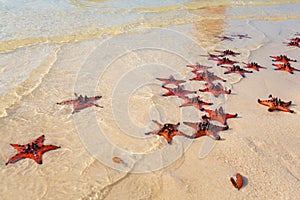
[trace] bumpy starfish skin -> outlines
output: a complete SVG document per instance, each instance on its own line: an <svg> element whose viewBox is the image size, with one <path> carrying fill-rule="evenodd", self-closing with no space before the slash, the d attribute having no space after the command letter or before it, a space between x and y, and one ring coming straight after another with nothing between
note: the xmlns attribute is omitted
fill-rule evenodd
<svg viewBox="0 0 300 200"><path fill-rule="evenodd" d="M286 71L292 74L294 74L293 70L294 71L300 71L300 70L295 68L290 65L290 63L286 63L282 64L271 64L277 68L273 70L275 70Z"/></svg>
<svg viewBox="0 0 300 200"><path fill-rule="evenodd" d="M211 72L205 72L201 73L194 71L192 72L197 76L190 79L192 82L193 80L196 81L204 81L208 83L213 83L211 82L219 80L225 82L227 81L223 79L222 78L215 75Z"/></svg>
<svg viewBox="0 0 300 200"><path fill-rule="evenodd" d="M170 88L163 86L162 86L163 88L168 90L169 91L161 96L177 96L182 98L183 97L188 94L194 94L197 92L195 91L186 90L185 91L184 86L179 86L176 88Z"/></svg>
<svg viewBox="0 0 300 200"><path fill-rule="evenodd" d="M262 69L260 68L265 69L267 68L262 66L261 66L255 62L250 62L252 63L243 63L247 66L244 67L251 69L255 69L253 70L259 71L259 69Z"/></svg>
<svg viewBox="0 0 300 200"><path fill-rule="evenodd" d="M199 89L200 92L210 92L216 97L217 97L222 94L230 94L231 92L230 88L228 91L224 89L222 85L219 83L215 84L211 83L213 84L206 84L207 87L204 89Z"/></svg>
<svg viewBox="0 0 300 200"><path fill-rule="evenodd" d="M286 108L291 105L292 102L291 101L287 102L285 102L280 99L272 97L272 95L269 95L270 100L262 100L258 99L258 103L269 107L268 111L271 112L275 110L277 110L287 112L294 113L294 111L289 109L290 108Z"/></svg>
<svg viewBox="0 0 300 200"><path fill-rule="evenodd" d="M235 118L239 115L236 113L237 114L233 114L225 113L223 107L219 107L221 108L213 110L205 109L205 112L209 113L208 114L208 119L213 120L219 121L219 122L223 124L227 124L227 119L231 118Z"/></svg>
<svg viewBox="0 0 300 200"><path fill-rule="evenodd" d="M235 73L240 74L244 79L245 77L245 73L252 73L254 72L250 71L240 68L240 66L236 65L231 66L233 67L221 66L222 68L226 68L227 70L227 71L223 73L225 74Z"/></svg>
<svg viewBox="0 0 300 200"><path fill-rule="evenodd" d="M103 108L103 107L95 103L94 102L102 98L102 96L98 96L90 97L80 95L78 96L75 92L74 94L76 98L77 99L73 99L60 102L56 103L59 105L68 105L72 104L73 106L73 110L72 114L73 114L80 111L80 110L84 109L88 107L92 107L93 106Z"/></svg>
<svg viewBox="0 0 300 200"><path fill-rule="evenodd" d="M269 56L274 59L271 61L276 62L281 62L285 63L290 62L297 62L297 60L288 58L286 55L282 55L278 56Z"/></svg>
<svg viewBox="0 0 300 200"><path fill-rule="evenodd" d="M186 97L182 98L185 102L181 105L178 107L193 106L200 110L203 110L202 106L205 105L213 105L213 103L203 102L205 101L200 100L200 98L199 96L192 98L190 98Z"/></svg>
<svg viewBox="0 0 300 200"><path fill-rule="evenodd" d="M158 80L162 81L163 83L162 87L163 86L164 86L168 84L172 84L177 86L181 84L187 82L183 80L178 80L173 77L175 76L170 75L169 78L155 78Z"/></svg>
<svg viewBox="0 0 300 200"><path fill-rule="evenodd" d="M207 72L208 70L209 69L213 67L209 66L205 66L198 63L194 64L196 65L188 65L186 66L193 69L193 71L198 71L199 70Z"/></svg>
<svg viewBox="0 0 300 200"><path fill-rule="evenodd" d="M192 135L192 138L196 138L204 136L208 136L215 140L221 140L221 138L218 134L219 131L228 130L229 127L227 126L223 127L211 124L207 119L203 119L203 121L201 122L196 123L192 122L183 122L184 124L189 126L195 129L196 131L197 132Z"/></svg>
<svg viewBox="0 0 300 200"><path fill-rule="evenodd" d="M171 144L173 137L178 136L184 136L189 138L191 137L182 132L178 130L178 125L179 127L180 123L175 124L165 123L167 124L162 124L155 120L151 120L158 126L158 130L145 133L145 135L147 135L152 134L162 136L166 139L169 144Z"/></svg>
<svg viewBox="0 0 300 200"><path fill-rule="evenodd" d="M32 142L29 143L25 145L13 144L10 145L15 148L17 151L17 153L6 162L6 165L10 163L14 163L22 159L28 158L33 159L36 163L41 164L42 164L42 157L43 153L60 148L59 146L49 145L45 145L43 144L45 136L43 135L42 135Z"/></svg>

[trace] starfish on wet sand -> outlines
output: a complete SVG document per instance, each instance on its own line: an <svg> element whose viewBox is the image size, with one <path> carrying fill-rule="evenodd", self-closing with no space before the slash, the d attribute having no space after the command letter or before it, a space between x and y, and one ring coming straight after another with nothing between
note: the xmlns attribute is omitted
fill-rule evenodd
<svg viewBox="0 0 300 200"><path fill-rule="evenodd" d="M209 71L207 70L213 67L209 66L205 66L198 63L194 64L196 65L188 65L186 66L193 69L193 71L200 71L198 70L205 71Z"/></svg>
<svg viewBox="0 0 300 200"><path fill-rule="evenodd" d="M185 97L181 98L184 100L184 103L178 107L193 106L200 110L201 110L205 109L201 107L204 105L213 105L213 103L203 102L205 101L200 100L200 97L199 96L191 98Z"/></svg>
<svg viewBox="0 0 300 200"><path fill-rule="evenodd" d="M233 50L230 50L228 49L223 51L219 50L215 50L215 52L222 53L218 56L220 57L229 56L234 56L234 57L238 55L240 55L240 53L232 51Z"/></svg>
<svg viewBox="0 0 300 200"><path fill-rule="evenodd" d="M190 79L188 80L194 81L192 80L197 81L204 81L208 83L212 83L214 81L219 80L225 82L226 82L226 80L221 78L222 77L219 77L215 75L213 74L215 73L209 72L204 72L200 73L196 71L193 71L193 73L197 76Z"/></svg>
<svg viewBox="0 0 300 200"><path fill-rule="evenodd" d="M214 37L218 38L222 41L226 40L233 41L234 38L233 37L225 36L216 36Z"/></svg>
<svg viewBox="0 0 300 200"><path fill-rule="evenodd" d="M287 112L294 113L294 111L289 109L290 108L286 108L291 105L292 102L291 101L287 102L285 102L280 99L276 97L274 97L271 95L269 95L269 100L262 100L258 99L258 103L269 107L268 111L271 112L275 110L277 110Z"/></svg>
<svg viewBox="0 0 300 200"><path fill-rule="evenodd" d="M293 70L294 71L300 71L300 70L295 68L291 66L289 62L282 64L271 64L277 68L273 70L277 70L285 71L289 72L290 74L294 74Z"/></svg>
<svg viewBox="0 0 300 200"><path fill-rule="evenodd" d="M225 68L227 69L226 73L225 71L224 74L235 73L239 74L243 77L245 78L245 73L252 73L254 72L243 69L238 65L233 65L232 67L222 66L220 67Z"/></svg>
<svg viewBox="0 0 300 200"><path fill-rule="evenodd" d="M170 88L163 86L162 86L163 88L168 90L169 91L161 96L177 96L182 98L183 97L188 94L195 94L198 92L194 91L186 90L185 91L184 86L179 86L175 88Z"/></svg>
<svg viewBox="0 0 300 200"><path fill-rule="evenodd" d="M59 146L51 145L45 145L43 144L45 136L43 135L42 135L32 142L29 143L25 145L13 144L10 145L15 148L17 151L17 153L6 162L6 166L7 165L10 163L14 163L22 159L28 158L33 159L36 163L41 164L42 164L42 156L45 152L53 150L60 148Z"/></svg>
<svg viewBox="0 0 300 200"><path fill-rule="evenodd" d="M237 114L233 114L225 113L225 112L223 108L224 107L219 107L221 108L213 110L205 109L205 113L206 111L208 115L207 118L211 120L215 120L218 121L223 124L227 124L227 119L231 118L235 118L239 115L236 113Z"/></svg>
<svg viewBox="0 0 300 200"><path fill-rule="evenodd" d="M215 58L211 59L217 62L217 66L227 64L228 65L232 65L238 63L237 61L233 61L228 58L224 57L225 58Z"/></svg>
<svg viewBox="0 0 300 200"><path fill-rule="evenodd" d="M147 135L152 134L156 135L163 136L167 141L170 145L172 142L172 140L174 136L184 136L189 138L191 137L182 132L178 130L178 127L180 124L181 123L173 124L170 123L162 124L155 120L151 120L158 126L158 130L154 131L151 131L144 134Z"/></svg>
<svg viewBox="0 0 300 200"><path fill-rule="evenodd" d="M276 62L281 62L285 63L290 62L297 62L297 60L289 58L285 55L282 55L278 56L269 56L274 59L271 61Z"/></svg>
<svg viewBox="0 0 300 200"><path fill-rule="evenodd" d="M221 138L218 134L218 132L225 130L227 130L230 128L226 125L225 127L215 125L210 123L210 122L205 116L203 117L201 122L194 123L196 122L183 122L184 124L193 128L196 130L196 134L195 132L191 137L192 138L196 138L204 136L208 136L215 140L221 140Z"/></svg>
<svg viewBox="0 0 300 200"><path fill-rule="evenodd" d="M243 61L243 64L247 65L244 67L251 69L255 69L253 70L259 71L259 69L266 69L266 67L264 67L255 62L248 63L244 63Z"/></svg>
<svg viewBox="0 0 300 200"><path fill-rule="evenodd" d="M207 83L204 85L208 86L204 89L199 89L200 92L210 92L216 97L217 97L222 94L230 94L231 92L230 88L228 91L223 88L225 87L221 86L223 85L219 83L215 84L211 83L212 84Z"/></svg>
<svg viewBox="0 0 300 200"><path fill-rule="evenodd" d="M78 96L75 92L74 94L76 98L74 99L64 101L56 103L59 105L73 105L73 110L72 114L73 114L80 111L80 110L84 109L88 107L92 107L93 106L103 108L103 107L95 103L93 103L103 97L101 96L88 97L85 95L84 97L81 95Z"/></svg>
<svg viewBox="0 0 300 200"><path fill-rule="evenodd" d="M158 80L163 82L163 85L161 86L164 86L168 84L172 84L177 86L181 84L187 82L183 80L178 80L173 77L175 76L170 75L169 78L155 78Z"/></svg>
<svg viewBox="0 0 300 200"><path fill-rule="evenodd" d="M235 37L236 37L240 39L246 38L251 39L251 37L247 34L235 34L230 36Z"/></svg>

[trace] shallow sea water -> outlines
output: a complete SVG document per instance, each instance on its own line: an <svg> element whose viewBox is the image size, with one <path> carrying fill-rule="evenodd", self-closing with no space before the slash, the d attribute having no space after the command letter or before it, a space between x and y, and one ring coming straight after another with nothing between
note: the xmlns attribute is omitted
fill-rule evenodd
<svg viewBox="0 0 300 200"><path fill-rule="evenodd" d="M299 199L299 175L300 160L299 137L300 73L290 74L273 70L270 55L285 54L300 61L300 48L288 47L282 44L300 31L300 1L211 1L207 3L186 0L178 1L139 1L71 0L42 2L38 1L14 2L4 0L0 6L0 135L0 191L1 199L217 199L271 199ZM168 77L171 73L177 78L187 80L194 76L185 66L196 62L213 67L211 71L227 80L224 86L234 94L216 98L206 93L197 93L203 100L214 102L213 109L222 106L230 113L238 113L240 118L229 120L230 130L219 134L226 140L217 142L205 137L192 141L183 137L175 137L171 146L162 137L143 134L157 128L150 120L174 123L188 121L197 121L204 113L192 107L177 108L183 102L174 97L164 98L159 95L165 92L156 77ZM223 75L224 70L205 58L200 56L216 49L231 49L242 54L234 59L243 62L255 61L268 68L248 75L244 80L237 74ZM26 144L42 134L46 136L45 144L60 145L61 149L44 153L42 166L27 159L6 166L5 162L16 153L9 143ZM105 108L87 108L73 115L71 106L60 106L55 103L74 97L74 92L89 96L100 95L104 96L97 102ZM293 102L292 108L297 114L271 112L256 103L258 98L265 99L270 93ZM232 187L228 177L237 172L242 173L247 179L247 185L239 191ZM220 41L215 35L248 34L251 38ZM205 87L203 83L187 81L185 87L189 90L197 90ZM179 126L182 131L190 135L194 132L186 126ZM121 158L122 162L114 162L113 157ZM300 63L293 63L293 67L300 68Z"/></svg>

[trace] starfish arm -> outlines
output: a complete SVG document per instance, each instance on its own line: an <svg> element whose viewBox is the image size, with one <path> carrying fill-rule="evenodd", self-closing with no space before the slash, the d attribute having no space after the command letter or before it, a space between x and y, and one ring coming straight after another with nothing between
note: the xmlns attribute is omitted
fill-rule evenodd
<svg viewBox="0 0 300 200"><path fill-rule="evenodd" d="M165 130L166 131L162 131L158 133L158 135L162 136L166 139L169 144L171 144L172 140L172 137L169 133L169 131Z"/></svg>
<svg viewBox="0 0 300 200"><path fill-rule="evenodd" d="M200 92L208 92L209 90L209 88L204 88L206 89L199 89Z"/></svg>
<svg viewBox="0 0 300 200"><path fill-rule="evenodd" d="M68 105L73 104L77 101L73 100L65 100L67 101L57 102L58 105Z"/></svg>
<svg viewBox="0 0 300 200"><path fill-rule="evenodd" d="M236 114L228 114L228 112L225 116L226 119L230 118L234 118L238 116L237 112Z"/></svg>
<svg viewBox="0 0 300 200"><path fill-rule="evenodd" d="M152 122L156 124L160 130L163 126L164 125L160 123L156 120L152 120Z"/></svg>
<svg viewBox="0 0 300 200"><path fill-rule="evenodd" d="M24 151L26 149L26 145L13 144L9 144L19 152Z"/></svg>
<svg viewBox="0 0 300 200"><path fill-rule="evenodd" d="M268 100L262 100L258 99L258 103L266 106L270 106L271 104L272 103Z"/></svg>
<svg viewBox="0 0 300 200"><path fill-rule="evenodd" d="M199 123L189 122L183 122L184 124L193 128L196 130L198 129Z"/></svg>
<svg viewBox="0 0 300 200"><path fill-rule="evenodd" d="M151 134L158 135L158 131L151 131L144 134L146 135L150 135Z"/></svg>
<svg viewBox="0 0 300 200"><path fill-rule="evenodd" d="M93 96L95 97L90 97L88 98L88 102L92 102L98 100L102 98L102 96Z"/></svg>
<svg viewBox="0 0 300 200"><path fill-rule="evenodd" d="M283 106L286 107L291 105L292 101L288 101L290 102L282 102Z"/></svg>
<svg viewBox="0 0 300 200"><path fill-rule="evenodd" d="M228 92L227 90L224 90L224 93L227 94L231 94L231 90L229 88Z"/></svg>
<svg viewBox="0 0 300 200"><path fill-rule="evenodd" d="M219 135L216 133L208 130L206 134L208 136L215 140L220 140L221 139Z"/></svg>
<svg viewBox="0 0 300 200"><path fill-rule="evenodd" d="M20 160L27 158L29 158L33 159L33 154L31 153L18 153L16 154L8 160L5 164L5 165L9 165L7 164L12 163L10 164L15 163Z"/></svg>
<svg viewBox="0 0 300 200"><path fill-rule="evenodd" d="M201 130L198 131L191 136L190 137L194 139L204 136L208 135L206 134L207 130L202 130L200 131Z"/></svg>
<svg viewBox="0 0 300 200"><path fill-rule="evenodd" d="M46 136L42 135L41 136L37 138L37 139L32 142L33 143L39 146L43 146L43 143L45 139L45 137Z"/></svg>
<svg viewBox="0 0 300 200"><path fill-rule="evenodd" d="M277 106L277 109L282 111L287 112L293 113L294 111L282 106Z"/></svg>

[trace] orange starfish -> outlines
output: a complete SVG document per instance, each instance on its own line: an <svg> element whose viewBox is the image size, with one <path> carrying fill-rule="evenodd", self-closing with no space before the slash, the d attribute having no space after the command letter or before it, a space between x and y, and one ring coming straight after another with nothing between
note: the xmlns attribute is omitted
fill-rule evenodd
<svg viewBox="0 0 300 200"><path fill-rule="evenodd" d="M219 80L225 82L227 81L215 75L213 74L215 73L210 72L206 71L208 72L204 72L200 73L196 71L191 71L197 76L195 77L190 79L191 81L193 80L200 81L204 81L208 83L212 83L214 81Z"/></svg>
<svg viewBox="0 0 300 200"><path fill-rule="evenodd" d="M218 109L213 110L205 109L205 112L209 113L208 114L208 119L213 120L219 121L219 122L223 124L227 124L227 119L231 118L235 118L239 115L236 113L237 114L233 114L225 113L225 112L222 106Z"/></svg>
<svg viewBox="0 0 300 200"><path fill-rule="evenodd" d="M278 56L269 56L274 59L271 61L276 62L281 62L285 63L292 62L297 62L297 60L288 58L286 55L282 55Z"/></svg>
<svg viewBox="0 0 300 200"><path fill-rule="evenodd" d="M244 65L245 63L246 67L246 68L255 69L253 70L259 71L260 68L262 68L266 69L266 67L261 66L257 63L256 62L246 63L243 62Z"/></svg>
<svg viewBox="0 0 300 200"><path fill-rule="evenodd" d="M201 71L206 71L207 73L208 69L213 68L210 66L205 66L198 63L194 64L196 65L187 65L185 66L193 69L193 71L203 70Z"/></svg>
<svg viewBox="0 0 300 200"><path fill-rule="evenodd" d="M294 74L293 70L294 71L300 71L300 70L295 68L291 66L289 62L282 64L271 64L277 68L273 70L277 70L285 71L289 72L290 74Z"/></svg>
<svg viewBox="0 0 300 200"><path fill-rule="evenodd" d="M195 123L193 122L183 122L184 124L189 126L195 129L197 131L190 137L195 138L196 138L204 136L208 136L215 140L221 140L221 138L218 134L219 131L228 130L229 127L227 125L224 127L219 126L211 124L205 115L203 118L202 116L202 121L200 122Z"/></svg>
<svg viewBox="0 0 300 200"><path fill-rule="evenodd" d="M178 127L180 124L181 123L173 124L170 123L162 124L155 120L151 120L158 126L159 130L148 132L144 134L146 135L153 134L157 135L162 136L166 139L169 144L171 144L172 140L174 136L184 136L189 138L191 137L178 130Z"/></svg>
<svg viewBox="0 0 300 200"><path fill-rule="evenodd" d="M200 92L210 92L216 97L217 97L222 94L230 94L231 92L230 88L228 91L223 88L222 84L218 83L216 84L210 83L212 84L208 83L204 84L207 86L205 89L199 89Z"/></svg>
<svg viewBox="0 0 300 200"><path fill-rule="evenodd" d="M170 88L163 86L162 86L163 88L168 90L169 91L161 96L177 96L181 98L184 98L185 95L190 94L194 94L197 92L195 91L186 90L185 91L184 86L179 86L176 88Z"/></svg>
<svg viewBox="0 0 300 200"><path fill-rule="evenodd" d="M226 64L231 65L236 64L234 63L239 63L237 61L233 61L228 58L224 57L225 58L214 58L211 60L217 61L218 65L217 63L217 66Z"/></svg>
<svg viewBox="0 0 300 200"><path fill-rule="evenodd" d="M272 97L272 95L269 95L270 100L262 100L258 99L258 103L269 107L268 111L271 112L275 110L278 110L286 112L294 113L294 111L287 108L287 107L291 105L292 102L291 101L287 102L285 102L278 98Z"/></svg>
<svg viewBox="0 0 300 200"><path fill-rule="evenodd" d="M235 73L240 74L244 79L245 77L245 73L252 73L254 72L243 69L238 65L233 65L232 67L222 66L220 67L225 68L227 69L226 73L225 71L224 74Z"/></svg>
<svg viewBox="0 0 300 200"><path fill-rule="evenodd" d="M43 135L42 135L32 142L29 143L25 145L13 144L11 144L18 152L6 162L6 166L7 165L10 163L14 163L22 159L28 158L33 159L36 163L41 164L42 164L42 156L45 152L53 150L60 148L59 146L49 145L45 145L43 144L45 136Z"/></svg>
<svg viewBox="0 0 300 200"><path fill-rule="evenodd" d="M85 95L84 97L81 95L78 96L75 92L74 94L76 98L77 99L73 99L60 102L56 103L59 105L73 105L73 110L72 114L73 114L80 111L80 110L84 109L88 107L92 107L93 106L103 108L103 107L95 103L93 103L103 97L101 96L88 97Z"/></svg>
<svg viewBox="0 0 300 200"><path fill-rule="evenodd" d="M173 77L175 76L170 75L169 78L155 78L158 80L162 81L163 83L162 87L163 86L164 86L168 84L172 84L177 86L182 83L183 83L187 82L183 80L178 80Z"/></svg>
<svg viewBox="0 0 300 200"><path fill-rule="evenodd" d="M216 52L221 53L219 56L219 57L230 56L234 56L234 57L238 55L240 55L240 53L232 51L233 50L226 49L228 50L223 51L219 50L215 50Z"/></svg>
<svg viewBox="0 0 300 200"><path fill-rule="evenodd" d="M200 100L200 97L199 96L192 98L184 97L182 98L185 102L181 105L178 107L193 106L200 110L203 110L202 106L205 105L213 105L213 103L203 102L205 101Z"/></svg>

